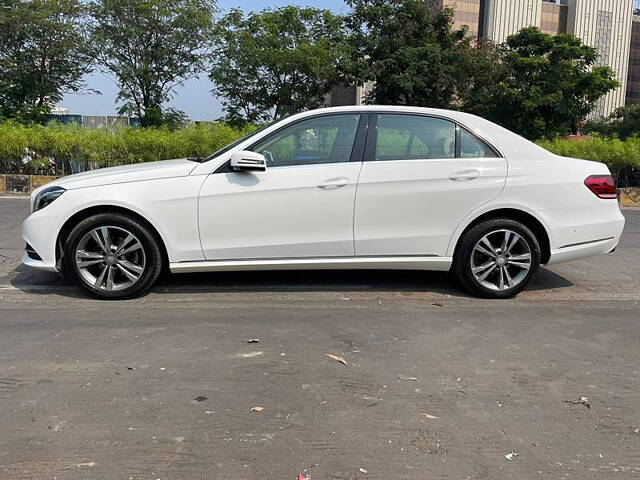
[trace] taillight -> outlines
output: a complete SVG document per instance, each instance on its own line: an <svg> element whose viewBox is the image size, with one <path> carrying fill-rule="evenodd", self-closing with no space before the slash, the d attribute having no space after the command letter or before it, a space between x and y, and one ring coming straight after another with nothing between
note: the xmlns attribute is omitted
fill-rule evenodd
<svg viewBox="0 0 640 480"><path fill-rule="evenodd" d="M597 197L604 199L617 199L617 193L614 180L611 175L591 175L585 179L584 183Z"/></svg>

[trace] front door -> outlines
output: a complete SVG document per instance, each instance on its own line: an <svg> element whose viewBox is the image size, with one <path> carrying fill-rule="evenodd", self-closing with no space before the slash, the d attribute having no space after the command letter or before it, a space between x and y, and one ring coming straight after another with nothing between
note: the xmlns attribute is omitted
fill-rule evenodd
<svg viewBox="0 0 640 480"><path fill-rule="evenodd" d="M360 158L352 158L361 114L336 114L309 118L284 127L249 148L267 158L267 172L236 172L224 171L209 175L202 188L199 203L199 226L204 256L208 260L338 257L354 256L353 231L353 213L357 180L362 163Z"/></svg>

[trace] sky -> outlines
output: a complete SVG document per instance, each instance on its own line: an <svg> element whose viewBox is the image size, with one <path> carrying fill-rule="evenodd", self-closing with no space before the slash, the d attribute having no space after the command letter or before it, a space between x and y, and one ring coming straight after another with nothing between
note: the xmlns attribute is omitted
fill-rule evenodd
<svg viewBox="0 0 640 480"><path fill-rule="evenodd" d="M103 95L87 94L68 94L59 105L68 108L70 113L84 115L116 115L117 107L115 101L118 90L117 86L113 78L100 72L94 72L85 78L88 88L99 91ZM205 73L199 77L187 81L184 86L175 90L174 98L167 105L183 111L193 120L212 120L218 118L222 115L221 102L211 94L212 85ZM275 8L287 5L311 6L319 8L327 8L339 13L347 12L347 8L342 0L278 0L274 1L258 0L218 0L218 6L223 12L232 8L240 8L246 11L268 8Z"/></svg>

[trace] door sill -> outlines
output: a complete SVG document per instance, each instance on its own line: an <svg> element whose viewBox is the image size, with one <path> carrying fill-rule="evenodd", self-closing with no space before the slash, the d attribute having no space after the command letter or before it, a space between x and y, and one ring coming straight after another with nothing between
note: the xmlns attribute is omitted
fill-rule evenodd
<svg viewBox="0 0 640 480"><path fill-rule="evenodd" d="M285 270L306 270L375 269L449 271L452 263L452 257L422 256L374 256L370 257L309 258L270 259L228 260L219 260L170 263L170 269L172 273L184 273L230 271Z"/></svg>

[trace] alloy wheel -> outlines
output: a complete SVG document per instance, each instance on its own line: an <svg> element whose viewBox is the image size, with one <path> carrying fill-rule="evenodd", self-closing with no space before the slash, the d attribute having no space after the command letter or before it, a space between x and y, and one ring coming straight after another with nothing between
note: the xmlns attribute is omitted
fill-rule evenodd
<svg viewBox="0 0 640 480"><path fill-rule="evenodd" d="M470 261L472 274L478 283L489 290L500 291L509 290L518 286L525 280L532 266L532 255L531 248L523 236L513 230L501 229L489 233L480 239L473 248Z"/></svg>
<svg viewBox="0 0 640 480"><path fill-rule="evenodd" d="M78 271L82 279L89 285L96 289L110 291L122 290L130 287L140 280L146 268L146 257L143 245L135 235L123 228L114 226L101 226L93 229L84 235L79 242L75 251L75 260Z"/></svg>

